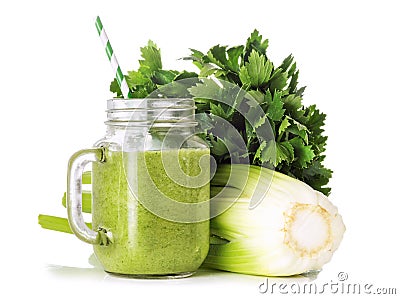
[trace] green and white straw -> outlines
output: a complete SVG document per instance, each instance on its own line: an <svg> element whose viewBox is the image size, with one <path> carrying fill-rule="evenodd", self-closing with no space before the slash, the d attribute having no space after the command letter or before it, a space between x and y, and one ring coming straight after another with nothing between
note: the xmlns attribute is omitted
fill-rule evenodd
<svg viewBox="0 0 400 299"><path fill-rule="evenodd" d="M130 91L122 71L120 67L114 52L112 48L106 33L99 16L97 16L96 19L95 24L100 38L104 47L105 47L106 53L111 64L112 69L115 74L115 77L121 90L122 94L125 98L131 98L131 96Z"/></svg>

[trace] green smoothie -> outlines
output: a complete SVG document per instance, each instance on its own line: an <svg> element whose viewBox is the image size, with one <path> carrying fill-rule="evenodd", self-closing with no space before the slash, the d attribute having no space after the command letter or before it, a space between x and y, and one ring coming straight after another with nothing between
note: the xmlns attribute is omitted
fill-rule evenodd
<svg viewBox="0 0 400 299"><path fill-rule="evenodd" d="M93 228L103 227L113 233L113 243L106 246L94 245L94 252L106 271L114 273L137 275L163 275L184 273L196 271L207 255L209 246L209 221L205 220L193 223L185 223L168 220L174 218L178 212L186 219L202 219L209 214L209 183L199 186L184 185L169 177L163 166L166 162L173 162L178 158L180 167L187 176L194 177L198 176L201 170L199 165L200 157L210 154L208 149L181 149L177 150L136 152L107 151L106 163L93 163L93 213ZM184 209L175 209L163 204L163 198L170 198L174 207L174 203L204 203L201 205L185 205ZM172 215L169 219L164 215Z"/></svg>

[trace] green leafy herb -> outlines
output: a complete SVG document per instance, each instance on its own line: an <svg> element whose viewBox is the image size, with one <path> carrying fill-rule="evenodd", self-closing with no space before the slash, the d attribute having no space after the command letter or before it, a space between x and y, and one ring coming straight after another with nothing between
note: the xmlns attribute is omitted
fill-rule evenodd
<svg viewBox="0 0 400 299"><path fill-rule="evenodd" d="M199 69L199 76L218 79L228 81L246 90L251 97L257 101L264 111L265 117L256 122L256 126L271 126L275 136L275 140L257 140L254 130L245 120L234 112L227 115L225 110L218 106L209 103L209 114L216 115L229 121L241 133L249 151L248 155L253 164L273 167L283 173L303 181L326 195L330 193L330 188L326 187L333 172L323 166L324 154L327 138L323 133L323 128L326 115L320 112L315 105L307 107L302 104L305 87L298 87L298 79L299 73L292 55L287 56L277 68L267 56L268 40L264 40L257 30L254 30L245 45L230 47L217 45L213 47L205 54L200 51L191 49L191 55L185 59L191 60ZM205 94L216 93L215 87L204 81L203 86L191 87L191 91L194 96ZM216 151L212 154L217 157L217 161L221 160ZM248 114L252 113L253 108L249 107ZM230 159L225 153L223 158Z"/></svg>
<svg viewBox="0 0 400 299"><path fill-rule="evenodd" d="M303 181L326 195L330 193L330 188L326 186L333 172L323 166L327 138L323 129L326 115L318 110L315 105L307 107L303 105L303 94L306 87L298 87L299 71L292 55L287 56L280 65L276 66L267 56L268 40L263 38L255 29L244 45L230 47L218 45L212 47L205 53L191 48L191 55L182 59L192 61L199 69L199 73L170 70L163 70L160 50L154 42L149 41L147 46L141 48L142 58L139 62L140 66L138 70L128 72L126 78L133 97L139 98L149 96L155 89L168 96L193 96L196 100L197 112L203 121L207 118L208 124L201 135L209 144L213 155L219 163L229 162L232 158L249 160L254 165L273 167L278 171ZM225 128L225 137L219 138L217 132L223 125L214 126L219 118L229 121L233 127ZM271 126L274 136L270 139L260 141L257 137L257 132L269 130ZM252 127L245 118L252 118L260 106L266 115L256 120ZM110 90L118 97L123 97L116 81L110 84ZM236 99L232 106L219 102L213 102L212 98L222 100L230 98ZM247 154L241 147L235 146L239 135L246 146ZM259 107L254 107L245 99L249 96L257 102ZM236 110L239 106L242 111L247 111L245 117ZM200 77L202 81L183 80ZM230 145L230 156L227 146ZM238 132L233 132L233 128Z"/></svg>
<svg viewBox="0 0 400 299"><path fill-rule="evenodd" d="M144 98L148 96L153 92L170 83L184 79L191 78L196 78L197 74L193 72L189 72L185 71L181 72L174 70L163 70L162 68L161 51L153 41L149 40L147 45L141 48L141 56L143 58L139 60L140 67L136 70L128 71L128 73L125 77L133 98ZM182 84L175 84L164 89L164 92L171 95L184 95L184 91L187 90L188 86L182 86ZM110 91L117 97L122 97L122 93L115 78L110 85Z"/></svg>

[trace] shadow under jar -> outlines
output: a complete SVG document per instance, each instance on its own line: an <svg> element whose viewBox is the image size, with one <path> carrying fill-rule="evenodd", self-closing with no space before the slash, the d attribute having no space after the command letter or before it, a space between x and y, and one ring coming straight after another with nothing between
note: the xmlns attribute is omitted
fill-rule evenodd
<svg viewBox="0 0 400 299"><path fill-rule="evenodd" d="M206 143L194 134L196 125L194 117L195 106L193 99L110 99L107 104L107 131L105 137L96 142L94 148L79 151L72 156L69 163L67 200L68 216L72 231L82 240L93 245L95 254L102 265L107 272L143 278L186 277L194 273L203 262L208 252L209 246L210 151ZM82 173L86 164L92 162L92 230L87 227L83 220L81 207L82 195Z"/></svg>

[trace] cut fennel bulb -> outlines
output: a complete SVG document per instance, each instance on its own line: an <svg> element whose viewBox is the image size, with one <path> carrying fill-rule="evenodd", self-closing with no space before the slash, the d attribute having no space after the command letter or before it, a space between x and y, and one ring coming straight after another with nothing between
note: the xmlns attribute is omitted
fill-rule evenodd
<svg viewBox="0 0 400 299"><path fill-rule="evenodd" d="M329 261L342 240L345 228L342 218L338 213L337 208L330 202L326 196L300 181L280 173L261 167L237 164L233 165L219 165L212 182L212 195L216 197L210 202L213 210L232 204L226 211L211 220L211 230L212 236L210 250L204 265L217 269L247 274L273 276L286 276L299 274L314 270L319 270ZM248 209L255 193L262 194L254 208Z"/></svg>

